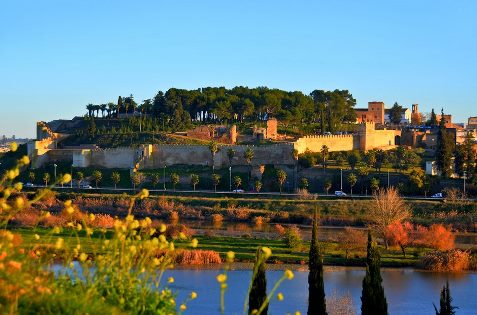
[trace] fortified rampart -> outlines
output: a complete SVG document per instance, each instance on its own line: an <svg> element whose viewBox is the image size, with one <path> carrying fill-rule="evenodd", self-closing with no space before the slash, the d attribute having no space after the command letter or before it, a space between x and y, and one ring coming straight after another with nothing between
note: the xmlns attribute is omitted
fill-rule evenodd
<svg viewBox="0 0 477 315"><path fill-rule="evenodd" d="M351 135L326 135L306 136L299 139L293 144L299 155L307 150L314 152L320 152L323 146L326 145L330 152L337 151L341 151L360 150L365 151L373 149L381 149L385 150L394 148L399 142L401 131L399 130L376 130L373 122L369 123L364 123L360 124L358 132Z"/></svg>

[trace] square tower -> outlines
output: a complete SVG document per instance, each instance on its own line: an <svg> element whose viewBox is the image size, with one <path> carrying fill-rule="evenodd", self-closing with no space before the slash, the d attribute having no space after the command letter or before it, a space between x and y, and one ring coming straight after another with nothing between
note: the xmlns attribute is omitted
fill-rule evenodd
<svg viewBox="0 0 477 315"><path fill-rule="evenodd" d="M373 101L375 102L368 102L368 120L369 122L373 122L377 124L384 124L384 120L385 106L384 102L379 102Z"/></svg>

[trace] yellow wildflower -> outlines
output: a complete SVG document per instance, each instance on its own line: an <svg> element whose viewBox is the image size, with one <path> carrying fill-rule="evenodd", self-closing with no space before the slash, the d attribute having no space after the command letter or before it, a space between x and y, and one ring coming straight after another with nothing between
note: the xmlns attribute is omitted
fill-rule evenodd
<svg viewBox="0 0 477 315"><path fill-rule="evenodd" d="M16 209L22 209L24 205L24 199L21 197L17 197L15 200L15 205Z"/></svg>
<svg viewBox="0 0 477 315"><path fill-rule="evenodd" d="M143 199L149 197L149 191L147 189L143 189L141 190L139 195L140 199Z"/></svg>
<svg viewBox="0 0 477 315"><path fill-rule="evenodd" d="M197 298L197 293L193 291L192 293L191 291L190 298L193 300Z"/></svg>
<svg viewBox="0 0 477 315"><path fill-rule="evenodd" d="M285 298L284 297L282 293L278 293L277 295L277 299L280 301L281 301Z"/></svg>
<svg viewBox="0 0 477 315"><path fill-rule="evenodd" d="M76 228L77 228L78 231L81 231L82 229L82 224L78 223Z"/></svg>
<svg viewBox="0 0 477 315"><path fill-rule="evenodd" d="M14 189L18 191L21 191L23 188L23 184L20 182L18 182L14 184Z"/></svg>
<svg viewBox="0 0 477 315"><path fill-rule="evenodd" d="M134 255L135 253L136 255L137 249L135 245L131 245L129 248L130 252Z"/></svg>
<svg viewBox="0 0 477 315"><path fill-rule="evenodd" d="M219 274L218 276L217 274L216 280L220 283L224 283L227 279L227 278L226 274Z"/></svg>
<svg viewBox="0 0 477 315"><path fill-rule="evenodd" d="M159 228L160 233L164 233L166 231L166 227L167 228L165 224L161 224Z"/></svg>
<svg viewBox="0 0 477 315"><path fill-rule="evenodd" d="M11 142L10 145L10 150L13 152L17 151L18 147L18 144L15 142Z"/></svg>
<svg viewBox="0 0 477 315"><path fill-rule="evenodd" d="M183 311L185 311L187 308L185 304L181 304L180 306L180 310Z"/></svg>
<svg viewBox="0 0 477 315"><path fill-rule="evenodd" d="M85 253L81 253L79 257L79 258L81 262L85 262L88 258L88 255Z"/></svg>
<svg viewBox="0 0 477 315"><path fill-rule="evenodd" d="M36 240L39 240L40 238L41 237L37 234L34 235L34 236Z"/></svg>
<svg viewBox="0 0 477 315"><path fill-rule="evenodd" d="M261 249L263 253L265 258L269 258L271 256L272 252L270 248L268 247L262 247Z"/></svg>
<svg viewBox="0 0 477 315"><path fill-rule="evenodd" d="M169 277L167 281L169 283L174 283L174 278L173 277Z"/></svg>
<svg viewBox="0 0 477 315"><path fill-rule="evenodd" d="M69 183L72 179L71 175L69 174L64 174L61 180L61 183L64 184Z"/></svg>
<svg viewBox="0 0 477 315"><path fill-rule="evenodd" d="M55 247L56 249L60 249L63 248L64 244L64 242L63 238L59 238L56 240Z"/></svg>
<svg viewBox="0 0 477 315"><path fill-rule="evenodd" d="M91 214L88 215L90 221L94 221L95 219L95 215L91 213Z"/></svg>
<svg viewBox="0 0 477 315"><path fill-rule="evenodd" d="M7 176L9 180L13 180L16 176L16 172L14 170L10 170L7 172Z"/></svg>
<svg viewBox="0 0 477 315"><path fill-rule="evenodd" d="M226 261L230 263L234 261L235 255L236 254L232 251L228 251L226 255Z"/></svg>
<svg viewBox="0 0 477 315"><path fill-rule="evenodd" d="M131 222L134 221L134 216L132 215L127 215L126 220L127 222Z"/></svg>
<svg viewBox="0 0 477 315"><path fill-rule="evenodd" d="M27 165L30 163L30 160L28 156L23 156L20 161L22 164Z"/></svg>
<svg viewBox="0 0 477 315"><path fill-rule="evenodd" d="M191 243L191 247L196 248L198 245L198 241L195 237L194 239L192 239Z"/></svg>
<svg viewBox="0 0 477 315"><path fill-rule="evenodd" d="M89 237L90 236L93 234L93 230L90 228L86 228L86 233Z"/></svg>
<svg viewBox="0 0 477 315"><path fill-rule="evenodd" d="M284 273L285 277L289 280L292 280L294 277L294 275L292 271L288 269L287 270L286 269Z"/></svg>

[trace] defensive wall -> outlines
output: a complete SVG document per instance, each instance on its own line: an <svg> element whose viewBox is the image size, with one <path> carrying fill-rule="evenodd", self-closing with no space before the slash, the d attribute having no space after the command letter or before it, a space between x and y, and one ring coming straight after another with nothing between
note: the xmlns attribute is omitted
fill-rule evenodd
<svg viewBox="0 0 477 315"><path fill-rule="evenodd" d="M306 136L298 139L293 144L298 153L301 154L308 150L312 152L320 152L323 146L326 145L330 152L337 151L341 151L360 150L365 151L373 149L381 149L386 150L394 148L398 144L401 134L400 130L375 130L375 124L371 122L371 123L361 123L357 133L350 135L322 135Z"/></svg>

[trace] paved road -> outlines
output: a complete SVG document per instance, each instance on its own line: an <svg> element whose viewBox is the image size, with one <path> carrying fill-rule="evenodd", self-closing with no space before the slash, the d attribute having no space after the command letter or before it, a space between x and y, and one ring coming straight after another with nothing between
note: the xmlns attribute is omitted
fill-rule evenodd
<svg viewBox="0 0 477 315"><path fill-rule="evenodd" d="M156 194L160 193L175 194L198 194L196 195L205 194L210 194L234 196L268 196L289 197L293 199L300 197L300 194L292 193L266 192L258 192L248 191L236 193L235 192L227 191L201 190L178 190L166 189L168 190L160 189L149 189L149 192ZM66 186L49 187L52 189L59 190L79 190L83 192L89 192L93 193L97 191L115 193L132 192L140 190L138 189L126 188L102 187L82 188ZM317 197L319 199L320 197L342 199L371 199L372 195L366 195L356 194L344 196L336 196L333 194L309 194ZM405 196L404 199L413 200L445 200L442 198L435 198L420 196ZM26 187L33 189L46 187L39 185L35 185L32 187ZM473 199L468 199L471 201L477 201L477 197Z"/></svg>

